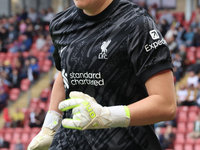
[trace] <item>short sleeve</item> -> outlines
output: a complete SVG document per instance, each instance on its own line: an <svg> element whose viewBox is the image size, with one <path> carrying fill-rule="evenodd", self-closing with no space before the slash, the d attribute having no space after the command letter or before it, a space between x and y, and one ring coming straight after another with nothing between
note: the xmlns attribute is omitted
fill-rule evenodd
<svg viewBox="0 0 200 150"><path fill-rule="evenodd" d="M136 74L144 84L148 79L149 78L155 74L163 70L169 69L173 70L172 69L171 57L169 49L165 40L162 36L156 25L154 21L150 16L146 16L142 15L143 16L139 16L132 24L132 27L129 35L128 42L128 52Z"/></svg>
<svg viewBox="0 0 200 150"><path fill-rule="evenodd" d="M55 48L53 54L53 56L56 68L60 71L61 71L61 60L60 56L58 52L58 48L55 42L54 37L52 33L52 32L54 21L53 22L54 18L50 23L49 28L50 34Z"/></svg>

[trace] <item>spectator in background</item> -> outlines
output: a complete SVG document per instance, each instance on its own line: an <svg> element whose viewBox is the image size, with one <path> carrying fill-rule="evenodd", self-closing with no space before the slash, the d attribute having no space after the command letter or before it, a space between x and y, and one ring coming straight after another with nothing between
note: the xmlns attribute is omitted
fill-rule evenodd
<svg viewBox="0 0 200 150"><path fill-rule="evenodd" d="M150 15L151 15L154 20L156 20L157 16L156 17L157 12L156 8L157 10L157 5L155 4L153 5L148 7L148 11Z"/></svg>
<svg viewBox="0 0 200 150"><path fill-rule="evenodd" d="M163 135L163 139L161 143L161 145L163 149L167 149L172 148L175 137L175 134L172 129L173 129L171 125L168 125L166 128L166 130L164 134Z"/></svg>
<svg viewBox="0 0 200 150"><path fill-rule="evenodd" d="M159 24L161 24L160 29L162 35L164 38L170 26L169 25L166 19L162 19L161 23Z"/></svg>
<svg viewBox="0 0 200 150"><path fill-rule="evenodd" d="M4 123L5 121L4 127L7 128L11 126L11 120L8 108L6 106L3 110L3 117Z"/></svg>
<svg viewBox="0 0 200 150"><path fill-rule="evenodd" d="M33 74L34 80L38 79L40 73L40 69L36 59L35 58L31 58L30 63L30 67L31 69Z"/></svg>
<svg viewBox="0 0 200 150"><path fill-rule="evenodd" d="M0 87L0 113L3 109L4 108L7 106L8 95L5 91L3 87Z"/></svg>
<svg viewBox="0 0 200 150"><path fill-rule="evenodd" d="M44 121L45 116L46 114L44 110L40 108L39 109L38 107L37 112L34 108L30 114L30 121L29 125L31 128L34 127L42 127L42 125Z"/></svg>
<svg viewBox="0 0 200 150"><path fill-rule="evenodd" d="M3 84L9 87L11 84L9 80L7 79L9 78L7 73L3 70L1 73L1 78L0 78Z"/></svg>
<svg viewBox="0 0 200 150"><path fill-rule="evenodd" d="M19 73L21 70L23 65L22 65L20 60L17 58L16 57L13 61L12 69L16 69Z"/></svg>
<svg viewBox="0 0 200 150"><path fill-rule="evenodd" d="M0 52L7 53L7 49L3 41L0 39Z"/></svg>
<svg viewBox="0 0 200 150"><path fill-rule="evenodd" d="M24 146L23 145L21 142L20 138L18 139L16 140L18 141L16 141L14 150L24 150Z"/></svg>
<svg viewBox="0 0 200 150"><path fill-rule="evenodd" d="M55 14L54 15L53 10L50 6L47 11L47 16L46 14L43 18L44 22L46 22L46 24L50 24L49 23L53 18Z"/></svg>
<svg viewBox="0 0 200 150"><path fill-rule="evenodd" d="M30 8L30 10L28 14L28 18L30 19L32 23L35 23L37 18L37 14L33 8Z"/></svg>
<svg viewBox="0 0 200 150"><path fill-rule="evenodd" d="M11 120L12 118L11 127L15 128L18 127L23 127L23 122L25 117L23 112L18 108L17 107L14 113L12 113Z"/></svg>
<svg viewBox="0 0 200 150"><path fill-rule="evenodd" d="M187 100L188 96L188 90L185 85L181 85L180 87L181 88L177 90L177 102L178 106L182 106Z"/></svg>
<svg viewBox="0 0 200 150"><path fill-rule="evenodd" d="M27 28L24 34L26 34L31 40L32 42L33 40L33 38L36 34L34 30L34 28L33 24L29 24L27 27Z"/></svg>
<svg viewBox="0 0 200 150"><path fill-rule="evenodd" d="M30 51L29 50L32 44L32 41L30 37L29 37L25 34L23 34L23 39L22 43L20 47L20 49L22 52L26 51Z"/></svg>
<svg viewBox="0 0 200 150"><path fill-rule="evenodd" d="M37 63L38 61L38 60L36 56L35 56L33 51L35 51L31 49L29 52L29 54L27 58L29 61L33 58L36 59Z"/></svg>
<svg viewBox="0 0 200 150"><path fill-rule="evenodd" d="M16 29L15 29L13 25L10 25L9 28L8 38L8 42L11 43L14 41L18 38L18 33Z"/></svg>
<svg viewBox="0 0 200 150"><path fill-rule="evenodd" d="M18 51L17 54L17 58L22 66L24 65L24 60L23 53L20 51Z"/></svg>
<svg viewBox="0 0 200 150"><path fill-rule="evenodd" d="M178 28L177 33L176 41L178 45L178 47L181 45L185 44L185 39L186 41L185 36L186 30L185 29L181 24Z"/></svg>
<svg viewBox="0 0 200 150"><path fill-rule="evenodd" d="M172 59L173 69L175 78L176 76L176 81L179 81L182 76L183 72L182 63L182 59L179 53L177 53L173 56L175 57Z"/></svg>
<svg viewBox="0 0 200 150"><path fill-rule="evenodd" d="M189 77L187 79L187 84L189 88L192 84L194 87L195 88L197 88L198 84L198 79L199 79L197 75L196 75L194 71L189 71Z"/></svg>
<svg viewBox="0 0 200 150"><path fill-rule="evenodd" d="M22 68L20 74L19 72L20 80L21 80L25 78L27 78L31 81L33 81L34 80L32 70L30 67L30 60L28 59L26 59L23 67Z"/></svg>
<svg viewBox="0 0 200 150"><path fill-rule="evenodd" d="M192 29L195 29L200 27L200 23L197 19L196 17L191 23L190 26Z"/></svg>
<svg viewBox="0 0 200 150"><path fill-rule="evenodd" d="M42 50L43 46L44 47L46 43L45 36L42 34L40 34L36 41L36 46L38 50Z"/></svg>
<svg viewBox="0 0 200 150"><path fill-rule="evenodd" d="M31 108L31 111L29 117L29 126L32 127L30 128L35 127L36 123L36 118L35 120L36 113L36 109L35 108Z"/></svg>
<svg viewBox="0 0 200 150"><path fill-rule="evenodd" d="M40 13L38 17L41 21L45 21L45 16L46 18L47 13L46 9L42 9L40 12Z"/></svg>
<svg viewBox="0 0 200 150"><path fill-rule="evenodd" d="M177 37L177 33L178 33L174 25L171 25L170 29L166 32L165 37L167 43L170 43L174 41L174 37Z"/></svg>
<svg viewBox="0 0 200 150"><path fill-rule="evenodd" d="M20 88L20 85L21 79L19 75L19 73L17 69L13 69L12 74L12 76L7 80L9 80L11 84L10 88Z"/></svg>
<svg viewBox="0 0 200 150"><path fill-rule="evenodd" d="M195 88L193 84L191 84L188 89L188 95L187 100L188 101L184 102L184 105L190 106L195 105L197 105L196 99L197 101L197 95L198 91L197 88Z"/></svg>
<svg viewBox="0 0 200 150"><path fill-rule="evenodd" d="M199 22L199 25L200 25L200 7L197 8L195 12L195 19L196 21ZM200 27L200 26L199 26Z"/></svg>
<svg viewBox="0 0 200 150"><path fill-rule="evenodd" d="M160 21L161 23L164 18L170 26L173 22L174 18L171 12L167 9L165 9L163 13L160 17Z"/></svg>
<svg viewBox="0 0 200 150"><path fill-rule="evenodd" d="M25 20L21 20L19 26L19 30L22 35L26 30L27 28L27 23L26 25Z"/></svg>
<svg viewBox="0 0 200 150"><path fill-rule="evenodd" d="M186 46L183 44L182 43L179 47L179 53L183 61L183 63L186 57ZM184 63L183 64L184 66Z"/></svg>
<svg viewBox="0 0 200 150"><path fill-rule="evenodd" d="M26 10L24 9L22 9L22 12L20 16L20 20L26 20L28 16L28 14Z"/></svg>
<svg viewBox="0 0 200 150"><path fill-rule="evenodd" d="M8 33L8 32L4 27L0 27L0 36L3 42L7 43Z"/></svg>
<svg viewBox="0 0 200 150"><path fill-rule="evenodd" d="M200 138L200 117L199 114L194 122L194 127L192 132L190 132L187 136L194 139Z"/></svg>
<svg viewBox="0 0 200 150"><path fill-rule="evenodd" d="M3 68L4 70L7 74L9 77L12 73L12 68L10 60L5 60L4 63L4 67Z"/></svg>
<svg viewBox="0 0 200 150"><path fill-rule="evenodd" d="M194 33L189 26L186 30L186 32L184 36L185 39L185 43L187 47L193 46L192 45L193 40L194 36Z"/></svg>
<svg viewBox="0 0 200 150"><path fill-rule="evenodd" d="M9 142L4 140L3 137L0 137L0 148L9 148L10 146L9 147L10 143Z"/></svg>
<svg viewBox="0 0 200 150"><path fill-rule="evenodd" d="M175 39L176 39L176 35L172 36L171 38L168 42L168 46L170 51L173 53L177 52L178 47L177 43Z"/></svg>
<svg viewBox="0 0 200 150"><path fill-rule="evenodd" d="M198 26L197 31L194 35L192 42L192 46L199 47L200 45L200 26L199 28Z"/></svg>

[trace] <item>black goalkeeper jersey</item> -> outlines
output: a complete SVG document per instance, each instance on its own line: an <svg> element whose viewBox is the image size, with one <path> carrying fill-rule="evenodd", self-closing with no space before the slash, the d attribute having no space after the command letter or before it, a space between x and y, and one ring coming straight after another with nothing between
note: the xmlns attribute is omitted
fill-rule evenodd
<svg viewBox="0 0 200 150"><path fill-rule="evenodd" d="M97 102L103 106L126 105L136 102L148 96L145 86L145 82L153 75L163 70L172 69L170 53L166 42L162 36L153 20L144 9L133 3L128 2L124 0L115 0L102 12L95 16L88 16L75 6L73 6L64 11L58 13L50 23L50 33L55 47L54 56L56 68L62 72L63 81L67 99L71 91L80 91L89 95L95 98ZM146 126L136 126L124 128L118 128L80 131L70 129L66 129L61 126L55 136L52 144L50 150L138 150L142 149L147 150L161 150L159 142L151 125ZM72 118L71 111L64 112L64 118Z"/></svg>

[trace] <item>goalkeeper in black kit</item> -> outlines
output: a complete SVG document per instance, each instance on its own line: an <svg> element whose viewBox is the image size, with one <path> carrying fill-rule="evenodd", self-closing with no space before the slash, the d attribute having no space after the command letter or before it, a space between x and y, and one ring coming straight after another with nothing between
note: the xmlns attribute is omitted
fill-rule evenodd
<svg viewBox="0 0 200 150"><path fill-rule="evenodd" d="M153 124L162 121L170 120L174 119L176 111L176 105L174 85L170 53L166 42L159 31L154 21L144 9L133 3L123 0L74 0L75 5L57 14L50 24L50 33L55 47L54 56L55 64L59 72L53 86L49 110L47 114L42 128L38 135L34 137L27 150L126 150L160 150L162 149L154 132Z"/></svg>

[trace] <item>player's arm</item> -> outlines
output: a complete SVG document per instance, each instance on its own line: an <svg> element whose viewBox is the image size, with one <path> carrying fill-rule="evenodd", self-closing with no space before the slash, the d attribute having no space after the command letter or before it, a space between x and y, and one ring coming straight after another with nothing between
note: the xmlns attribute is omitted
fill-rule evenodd
<svg viewBox="0 0 200 150"><path fill-rule="evenodd" d="M162 121L173 120L175 116L176 110L176 101L174 85L173 79L173 75L171 70L164 70L154 75L147 80L145 84L146 87L149 95L148 97L130 105L128 105L128 107L130 111L130 118L131 116L130 122L130 126L134 126L145 125L153 124Z"/></svg>
<svg viewBox="0 0 200 150"><path fill-rule="evenodd" d="M59 103L65 99L66 98L65 95L65 91L63 83L63 80L62 75L60 70L55 80L52 91L50 103L49 108L49 110L51 110L59 112L61 114L62 114L62 110L61 112L58 108Z"/></svg>
<svg viewBox="0 0 200 150"><path fill-rule="evenodd" d="M62 118L62 113L58 108L59 103L65 99L65 92L62 77L61 72L59 72L57 77L55 80L52 91L50 103L49 110L45 118L45 120L43 124L42 129L36 137L34 137L28 147L28 150L35 150L39 149L41 150L45 150L49 149L56 131L57 131L61 124Z"/></svg>

